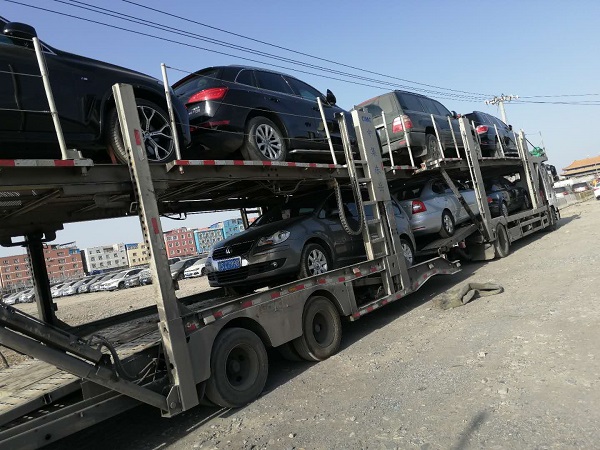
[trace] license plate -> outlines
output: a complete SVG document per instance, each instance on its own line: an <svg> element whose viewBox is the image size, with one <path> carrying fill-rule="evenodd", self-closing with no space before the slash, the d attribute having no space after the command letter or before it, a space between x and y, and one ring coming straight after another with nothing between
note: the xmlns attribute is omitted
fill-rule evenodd
<svg viewBox="0 0 600 450"><path fill-rule="evenodd" d="M232 258L224 260L221 260L217 262L217 270L220 271L227 271L237 269L241 267L241 258L239 257L235 257L237 258Z"/></svg>

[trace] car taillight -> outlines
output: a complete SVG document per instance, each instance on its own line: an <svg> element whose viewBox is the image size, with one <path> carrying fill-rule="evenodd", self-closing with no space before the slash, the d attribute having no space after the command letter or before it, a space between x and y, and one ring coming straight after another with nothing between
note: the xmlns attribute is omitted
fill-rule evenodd
<svg viewBox="0 0 600 450"><path fill-rule="evenodd" d="M487 202L489 203L493 203L493 201L492 197L487 197Z"/></svg>
<svg viewBox="0 0 600 450"><path fill-rule="evenodd" d="M402 115L395 118L394 119L392 123L392 131L393 133L397 133L402 131L411 129L413 128L413 124L410 118L406 115Z"/></svg>
<svg viewBox="0 0 600 450"><path fill-rule="evenodd" d="M414 214L427 211L427 209L425 205L422 201L418 200L413 200L412 203L412 213Z"/></svg>
<svg viewBox="0 0 600 450"><path fill-rule="evenodd" d="M489 127L485 125L480 125L476 127L476 132L479 134L487 133Z"/></svg>
<svg viewBox="0 0 600 450"><path fill-rule="evenodd" d="M224 97L228 90L228 87L219 87L215 88L211 88L203 90L194 94L187 100L186 105L199 102L211 100L220 100Z"/></svg>

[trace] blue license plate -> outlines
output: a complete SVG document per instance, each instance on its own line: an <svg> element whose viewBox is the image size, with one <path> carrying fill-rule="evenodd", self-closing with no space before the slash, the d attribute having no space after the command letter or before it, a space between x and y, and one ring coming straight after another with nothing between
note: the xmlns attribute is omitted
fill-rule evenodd
<svg viewBox="0 0 600 450"><path fill-rule="evenodd" d="M237 269L241 267L241 260L240 256L235 258L228 259L224 260L221 260L217 262L217 270L220 271L227 271Z"/></svg>

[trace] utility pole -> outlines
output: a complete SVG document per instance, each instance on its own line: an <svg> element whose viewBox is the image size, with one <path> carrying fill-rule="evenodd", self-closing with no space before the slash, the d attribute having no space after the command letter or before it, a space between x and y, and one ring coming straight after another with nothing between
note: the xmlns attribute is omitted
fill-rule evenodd
<svg viewBox="0 0 600 450"><path fill-rule="evenodd" d="M519 99L518 95L509 95L501 94L500 96L496 96L492 99L485 101L485 104L489 104L494 105L498 104L500 108L502 119L504 123L508 124L507 120L504 106L504 102L508 102L515 99Z"/></svg>

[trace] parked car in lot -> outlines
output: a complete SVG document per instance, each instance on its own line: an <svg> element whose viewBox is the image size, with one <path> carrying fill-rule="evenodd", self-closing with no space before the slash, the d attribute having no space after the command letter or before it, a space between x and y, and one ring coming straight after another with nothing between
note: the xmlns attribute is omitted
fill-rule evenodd
<svg viewBox="0 0 600 450"><path fill-rule="evenodd" d="M554 191L557 198L564 198L568 196L566 195L572 194L572 189L568 186L560 186L554 188Z"/></svg>
<svg viewBox="0 0 600 450"><path fill-rule="evenodd" d="M319 158L330 158L329 146L317 103L317 98L321 98L333 142L337 151L343 152L339 130L334 114L345 111L336 106L336 97L328 90L326 96L306 83L291 76L266 69L231 65L205 68L187 76L173 85L175 93L188 109L194 147L201 147L206 155L219 159L231 159L239 153L247 160L286 161L293 157L310 156L312 160Z"/></svg>
<svg viewBox="0 0 600 450"><path fill-rule="evenodd" d="M506 217L512 212L531 208L531 201L525 189L509 181L503 177L498 178L485 181L485 187L487 195L487 199L491 215L495 217L502 215Z"/></svg>
<svg viewBox="0 0 600 450"><path fill-rule="evenodd" d="M480 142L483 157L499 157L501 148L503 149L504 155L514 157L518 156L518 151L511 125L507 125L503 121L496 117L486 113L477 111L463 115L471 122L475 125L475 129Z"/></svg>
<svg viewBox="0 0 600 450"><path fill-rule="evenodd" d="M135 268L121 271L117 273L112 277L105 281L100 284L99 290L106 291L112 291L125 288L125 281L128 277L139 274L142 270L142 268Z"/></svg>
<svg viewBox="0 0 600 450"><path fill-rule="evenodd" d="M35 301L35 290L34 288L30 288L23 291L22 291L18 297L18 303L31 303Z"/></svg>
<svg viewBox="0 0 600 450"><path fill-rule="evenodd" d="M459 149L464 148L456 113L450 111L440 103L423 95L410 92L396 90L373 98L358 104L373 116L373 121L378 133L384 155L390 151L385 134L382 128L382 110L385 114L386 122L389 135L391 151L397 153L402 158L401 163L409 162L407 158L407 134L413 155L416 160L437 159L441 157L437 138L435 133L434 122L437 127L446 157L456 156L453 134ZM452 131L449 127L452 123Z"/></svg>
<svg viewBox="0 0 600 450"><path fill-rule="evenodd" d="M145 268L141 268L140 272L135 273L128 276L123 280L125 288L129 288L133 287L140 286L140 275L145 271L143 270L148 270Z"/></svg>
<svg viewBox="0 0 600 450"><path fill-rule="evenodd" d="M53 298L57 298L61 296L61 288L66 284L68 283L64 282L63 283L59 283L52 286L51 289L51 295Z"/></svg>
<svg viewBox="0 0 600 450"><path fill-rule="evenodd" d="M184 270L184 278L191 278L204 276L206 273L205 265L206 263L206 258L201 258L193 264Z"/></svg>
<svg viewBox="0 0 600 450"><path fill-rule="evenodd" d="M402 185L391 186L390 191L392 195L399 203L409 217L411 229L415 236L420 236L439 233L441 237L449 237L455 234L456 225L469 220L469 215L444 181L438 178L434 178L426 181L413 182ZM477 215L479 211L474 191L461 183L456 182L457 187L472 211Z"/></svg>
<svg viewBox="0 0 600 450"><path fill-rule="evenodd" d="M333 191L316 196L312 194L300 196L283 203L273 205L247 229L214 245L206 261L206 271L210 286L232 288L241 293L263 286L297 278L304 278L357 262L365 258L365 250L362 236L352 236L345 231L340 220L337 202ZM413 264L415 245L408 219L399 206L394 201L394 211L404 253L409 265ZM352 229L358 229L356 207L351 192L343 191L344 212ZM367 219L373 215L367 211Z"/></svg>
<svg viewBox="0 0 600 450"><path fill-rule="evenodd" d="M18 303L21 292L14 292L16 293L9 294L5 296L2 298L2 302L7 305L12 305Z"/></svg>
<svg viewBox="0 0 600 450"><path fill-rule="evenodd" d="M150 269L145 269L140 272L139 277L139 282L141 286L152 284L153 281Z"/></svg>
<svg viewBox="0 0 600 450"><path fill-rule="evenodd" d="M77 292L78 294L82 293L86 293L90 292L90 287L96 282L100 280L103 276L104 275L94 275L84 280L81 285L77 288Z"/></svg>
<svg viewBox="0 0 600 450"><path fill-rule="evenodd" d="M594 195L597 200L600 200L600 184L597 184L593 189Z"/></svg>
<svg viewBox="0 0 600 450"><path fill-rule="evenodd" d="M575 183L570 187L572 188L573 192L578 193L584 192L590 190L590 187L588 183L584 182L577 182L579 183Z"/></svg>
<svg viewBox="0 0 600 450"><path fill-rule="evenodd" d="M149 161L166 162L175 158L173 134L168 116L163 84L158 80L144 74L103 62L65 52L43 43L43 49L55 100L67 146L81 150L86 155L98 160L107 160L107 148L112 148L116 157L123 163L128 162L123 144L111 86L116 83L127 83L133 86L143 132L142 136ZM31 40L37 35L35 29L29 25L8 21L0 17L0 139L1 157L9 158L55 157L59 156L56 136L51 114L39 112L49 109L41 78L30 75L39 75L40 71ZM174 109L179 126L178 131L184 145L190 142L187 112L182 104L174 97ZM5 149L15 149L12 154Z"/></svg>
<svg viewBox="0 0 600 450"><path fill-rule="evenodd" d="M102 284L107 281L108 281L119 274L121 272L110 272L112 273L105 274L101 276L94 282L89 286L89 292L97 292L102 289L101 288Z"/></svg>
<svg viewBox="0 0 600 450"><path fill-rule="evenodd" d="M171 274L172 280L180 280L184 279L185 275L185 270L190 267L198 261L201 260L199 256L183 259L169 266Z"/></svg>

